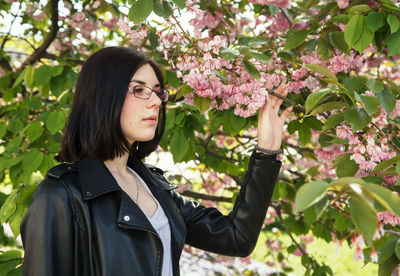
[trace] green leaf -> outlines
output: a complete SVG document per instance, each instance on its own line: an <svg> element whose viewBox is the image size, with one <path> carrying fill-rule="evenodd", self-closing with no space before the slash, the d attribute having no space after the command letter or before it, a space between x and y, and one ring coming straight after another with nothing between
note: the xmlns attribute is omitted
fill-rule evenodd
<svg viewBox="0 0 400 276"><path fill-rule="evenodd" d="M371 242L376 230L378 222L375 212L363 199L357 196L353 196L349 201L349 203L351 218L353 222L357 228L363 235L365 239L369 242Z"/></svg>
<svg viewBox="0 0 400 276"><path fill-rule="evenodd" d="M176 95L176 99L178 99L184 96L185 95L190 93L193 92L193 88L192 88L185 83L181 86L181 88L178 92L177 97Z"/></svg>
<svg viewBox="0 0 400 276"><path fill-rule="evenodd" d="M173 10L171 4L169 3L170 2L157 0L157 1L154 2L154 11L157 15L166 19L172 15L173 14Z"/></svg>
<svg viewBox="0 0 400 276"><path fill-rule="evenodd" d="M25 69L24 79L25 83L28 87L32 87L33 83L34 69L32 66L27 66Z"/></svg>
<svg viewBox="0 0 400 276"><path fill-rule="evenodd" d="M16 266L20 264L20 260L16 259L12 259L12 260L7 261L3 263L0 263L0 275L6 275L8 276L12 270L16 268Z"/></svg>
<svg viewBox="0 0 400 276"><path fill-rule="evenodd" d="M346 229L352 225L351 220L347 217L344 216L340 214L337 217L336 215L334 226L335 229L343 233Z"/></svg>
<svg viewBox="0 0 400 276"><path fill-rule="evenodd" d="M334 127L335 127L339 124L344 121L344 118L343 113L338 113L333 115L326 120L324 124L323 131L325 131Z"/></svg>
<svg viewBox="0 0 400 276"><path fill-rule="evenodd" d="M339 15L332 17L333 18L329 21L340 23L345 24L349 21L349 18L347 14L339 14Z"/></svg>
<svg viewBox="0 0 400 276"><path fill-rule="evenodd" d="M167 70L165 72L166 75L166 79L167 83L171 84L174 88L178 88L180 85L180 81L177 77L175 73L175 72Z"/></svg>
<svg viewBox="0 0 400 276"><path fill-rule="evenodd" d="M6 199L4 203L2 205L0 209L0 222L2 223L6 222L9 217L14 213L16 209L16 205L15 202L19 195L18 196L17 190L14 190Z"/></svg>
<svg viewBox="0 0 400 276"><path fill-rule="evenodd" d="M137 25L146 20L147 17L149 16L153 9L153 1L145 0L136 0L132 5L129 11L129 19L135 23Z"/></svg>
<svg viewBox="0 0 400 276"><path fill-rule="evenodd" d="M388 23L390 27L391 33L392 34L398 31L400 26L399 20L397 16L394 14L389 14L387 17L387 23Z"/></svg>
<svg viewBox="0 0 400 276"><path fill-rule="evenodd" d="M364 49L368 47L371 42L373 41L374 37L374 32L370 30L365 21L365 19L363 25L363 30L362 34L360 38L357 42L353 44L355 49L361 54L363 53Z"/></svg>
<svg viewBox="0 0 400 276"><path fill-rule="evenodd" d="M346 42L345 41L343 32L332 32L330 33L329 34L329 40L332 46L344 53L349 53L350 49L350 48Z"/></svg>
<svg viewBox="0 0 400 276"><path fill-rule="evenodd" d="M394 275L392 274L399 263L399 259L394 255L393 255L383 263L379 265L378 272L378 276L387 276ZM378 257L379 259L379 254Z"/></svg>
<svg viewBox="0 0 400 276"><path fill-rule="evenodd" d="M201 113L206 112L204 111L208 110L211 105L211 99L209 98L205 98L201 97L196 94L194 94L194 103L195 105Z"/></svg>
<svg viewBox="0 0 400 276"><path fill-rule="evenodd" d="M298 130L300 141L303 146L307 144L310 140L312 135L312 133L309 126L305 123L301 123L300 126L300 128Z"/></svg>
<svg viewBox="0 0 400 276"><path fill-rule="evenodd" d="M400 163L397 163L396 168L395 166L396 173L400 175Z"/></svg>
<svg viewBox="0 0 400 276"><path fill-rule="evenodd" d="M65 116L64 112L60 111L54 111L56 112L52 112L48 117L46 121L46 125L47 129L52 133L50 134L54 134L59 131L63 129L65 124L66 119Z"/></svg>
<svg viewBox="0 0 400 276"><path fill-rule="evenodd" d="M286 42L284 48L286 50L294 49L295 48L302 44L304 42L308 35L308 31L306 30L300 30L302 31L297 31L289 34L287 37Z"/></svg>
<svg viewBox="0 0 400 276"><path fill-rule="evenodd" d="M333 91L329 88L323 88L310 94L307 98L305 104L306 114L310 112L311 109L319 103L319 102L323 97Z"/></svg>
<svg viewBox="0 0 400 276"><path fill-rule="evenodd" d="M57 76L61 75L62 71L63 73L64 67L63 65L58 65L56 66L51 67L52 72L52 76L56 77Z"/></svg>
<svg viewBox="0 0 400 276"><path fill-rule="evenodd" d="M386 38L386 42L388 50L388 57L390 57L396 54L400 54L400 30L398 30L398 31L392 34L388 34Z"/></svg>
<svg viewBox="0 0 400 276"><path fill-rule="evenodd" d="M262 62L263 63L268 63L270 59L269 57L265 55L254 50L249 50L247 53L253 58L257 59L257 60Z"/></svg>
<svg viewBox="0 0 400 276"><path fill-rule="evenodd" d="M370 96L360 95L360 99L364 107L368 114L368 115L372 115L376 113L379 109L378 108L379 104L377 99L373 97Z"/></svg>
<svg viewBox="0 0 400 276"><path fill-rule="evenodd" d="M185 8L185 5L186 1L184 0L172 0L172 2L173 2L181 9Z"/></svg>
<svg viewBox="0 0 400 276"><path fill-rule="evenodd" d="M303 123L304 124L305 124L309 127L315 130L322 130L323 124L316 118L312 116L308 116L304 118Z"/></svg>
<svg viewBox="0 0 400 276"><path fill-rule="evenodd" d="M23 156L22 166L25 171L28 172L32 172L36 170L40 165L43 159L43 153L42 153L35 148L30 151L25 153Z"/></svg>
<svg viewBox="0 0 400 276"><path fill-rule="evenodd" d="M334 53L334 49L327 39L323 39L321 38L317 46L317 54L321 57L323 61L325 61L332 57Z"/></svg>
<svg viewBox="0 0 400 276"><path fill-rule="evenodd" d="M362 13L370 11L372 8L370 6L363 4L359 5L356 5L351 7L348 11L350 13Z"/></svg>
<svg viewBox="0 0 400 276"><path fill-rule="evenodd" d="M15 134L19 133L24 127L24 126L21 120L19 119L13 119L9 121L8 126L8 130Z"/></svg>
<svg viewBox="0 0 400 276"><path fill-rule="evenodd" d="M344 177L350 177L354 176L357 172L359 168L359 167L355 161L350 159L351 154L343 154L338 156L334 162L336 169L337 176L341 178Z"/></svg>
<svg viewBox="0 0 400 276"><path fill-rule="evenodd" d="M381 162L375 167L373 172L375 173L375 174L388 167L395 164L399 161L400 161L400 155L396 155L396 156L392 158Z"/></svg>
<svg viewBox="0 0 400 276"><path fill-rule="evenodd" d="M42 65L42 66L34 70L33 81L36 86L40 86L44 85L49 84L52 77L53 71L52 73L51 67L44 65Z"/></svg>
<svg viewBox="0 0 400 276"><path fill-rule="evenodd" d="M12 259L21 258L21 251L17 250L10 250L6 251L0 255L0 262L2 262L7 261Z"/></svg>
<svg viewBox="0 0 400 276"><path fill-rule="evenodd" d="M378 80L376 79L369 79L366 84L367 84L367 86L370 90L371 92L376 93L382 91L384 88L383 84Z"/></svg>
<svg viewBox="0 0 400 276"><path fill-rule="evenodd" d="M313 72L321 74L325 76L329 79L330 79L336 83L337 83L337 79L334 73L327 68L322 65L316 64L306 64L308 65L303 65L307 68Z"/></svg>
<svg viewBox="0 0 400 276"><path fill-rule="evenodd" d="M220 52L221 57L226 60L230 60L230 59L238 57L240 54L240 52L238 50L229 48L222 48Z"/></svg>
<svg viewBox="0 0 400 276"><path fill-rule="evenodd" d="M300 187L296 194L295 201L295 207L296 205L295 212L297 212L302 211L320 200L326 193L329 187L329 184L323 181L312 181L307 183L306 183Z"/></svg>
<svg viewBox="0 0 400 276"><path fill-rule="evenodd" d="M269 39L263 38L255 38L251 39L248 43L249 47L257 46L262 44L269 43L270 41Z"/></svg>
<svg viewBox="0 0 400 276"><path fill-rule="evenodd" d="M4 122L0 122L0 139L3 138L7 131L7 124Z"/></svg>
<svg viewBox="0 0 400 276"><path fill-rule="evenodd" d="M343 83L348 92L358 92L362 91L367 81L367 79L363 77L356 76L354 77L348 77L343 80Z"/></svg>
<svg viewBox="0 0 400 276"><path fill-rule="evenodd" d="M390 114L393 110L394 109L396 104L396 100L391 90L386 87L384 89L376 94L378 99L379 103L388 114Z"/></svg>
<svg viewBox="0 0 400 276"><path fill-rule="evenodd" d="M345 106L347 105L343 102L337 101L333 102L328 102L320 105L315 108L310 114L311 115L313 115L328 111L335 110Z"/></svg>
<svg viewBox="0 0 400 276"><path fill-rule="evenodd" d="M289 134L293 134L294 132L300 128L300 122L297 120L294 120L290 121L287 128L289 133Z"/></svg>
<svg viewBox="0 0 400 276"><path fill-rule="evenodd" d="M258 79L260 78L260 74L256 67L253 64L246 60L242 60L241 63L245 69L250 75L256 79Z"/></svg>
<svg viewBox="0 0 400 276"><path fill-rule="evenodd" d="M355 14L350 20L346 26L344 34L344 38L346 43L350 46L352 46L359 41L360 38L363 31L363 16L359 14Z"/></svg>
<svg viewBox="0 0 400 276"><path fill-rule="evenodd" d="M365 183L365 181L359 178L355 177L341 177L338 179L334 180L328 184L335 190L339 191L346 187L348 185L354 183L361 184ZM346 160L347 162L347 159L343 159ZM350 160L349 158L348 160Z"/></svg>
<svg viewBox="0 0 400 276"><path fill-rule="evenodd" d="M365 18L368 27L374 32L381 28L385 23L385 13L383 12L378 12L372 11L374 12L369 13Z"/></svg>
<svg viewBox="0 0 400 276"><path fill-rule="evenodd" d="M346 121L352 125L353 130L360 130L364 128L371 122L371 118L365 110L354 106L352 106L344 111L343 114Z"/></svg>
<svg viewBox="0 0 400 276"><path fill-rule="evenodd" d="M378 253L379 251L378 258L378 264L381 264L385 262L390 259L391 256L393 255L394 251L398 238L394 236L390 235L385 235L379 240L375 242L375 248Z"/></svg>
<svg viewBox="0 0 400 276"><path fill-rule="evenodd" d="M398 239L396 243L394 251L395 251L396 256L400 261L400 239Z"/></svg>
<svg viewBox="0 0 400 276"><path fill-rule="evenodd" d="M186 153L189 149L189 143L187 137L186 137L182 128L180 128L173 132L170 144L170 149L172 154L175 162L179 162L182 160Z"/></svg>
<svg viewBox="0 0 400 276"><path fill-rule="evenodd" d="M363 188L364 187L371 192L374 198L383 206L388 210L390 210L390 211L398 216L400 216L400 198L391 192L390 190L383 187L379 185L367 183L363 184Z"/></svg>
<svg viewBox="0 0 400 276"><path fill-rule="evenodd" d="M30 141L33 142L42 135L43 131L42 127L40 122L36 121L32 121L34 122L31 122L27 130L27 135Z"/></svg>

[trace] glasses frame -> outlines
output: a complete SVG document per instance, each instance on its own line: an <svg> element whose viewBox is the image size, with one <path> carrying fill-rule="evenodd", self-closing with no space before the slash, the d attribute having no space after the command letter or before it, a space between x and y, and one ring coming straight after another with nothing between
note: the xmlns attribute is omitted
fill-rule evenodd
<svg viewBox="0 0 400 276"><path fill-rule="evenodd" d="M140 84L136 84L138 85L129 86L127 94L132 94L136 97L140 99L148 99L151 97L152 93L149 93L148 97L146 97L138 96L135 92L135 87L140 87L149 89L153 92L159 97L162 102L167 102L169 98L169 90L161 88L159 89L161 90L157 91L146 85ZM167 96L163 100L162 95L166 94Z"/></svg>

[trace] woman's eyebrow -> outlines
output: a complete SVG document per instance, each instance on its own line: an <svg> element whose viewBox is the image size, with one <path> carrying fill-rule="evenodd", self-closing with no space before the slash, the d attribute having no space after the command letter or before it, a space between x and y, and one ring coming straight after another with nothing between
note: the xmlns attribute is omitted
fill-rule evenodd
<svg viewBox="0 0 400 276"><path fill-rule="evenodd" d="M139 80L133 80L135 79L131 80L131 82L137 82L137 83L145 85L147 83Z"/></svg>

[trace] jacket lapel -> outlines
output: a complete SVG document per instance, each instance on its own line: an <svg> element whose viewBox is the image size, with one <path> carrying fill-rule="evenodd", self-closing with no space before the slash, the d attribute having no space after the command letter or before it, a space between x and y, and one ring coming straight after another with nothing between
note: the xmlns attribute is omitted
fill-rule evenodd
<svg viewBox="0 0 400 276"><path fill-rule="evenodd" d="M128 162L128 166L132 166L131 168L135 170L144 180L147 183L149 188L154 196L159 202L168 218L171 230L171 251L174 271L178 270L180 256L186 237L186 226L184 220L179 212L177 207L172 199L169 194L169 190L173 190L176 186L172 185L165 181L160 180L154 177L151 171L141 162L137 158L131 157Z"/></svg>

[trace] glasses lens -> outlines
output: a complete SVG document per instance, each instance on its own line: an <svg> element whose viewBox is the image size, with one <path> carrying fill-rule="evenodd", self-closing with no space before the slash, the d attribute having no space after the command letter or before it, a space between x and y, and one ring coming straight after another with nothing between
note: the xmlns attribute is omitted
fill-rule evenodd
<svg viewBox="0 0 400 276"><path fill-rule="evenodd" d="M133 87L133 92L136 97L144 99L148 99L151 95L152 91L151 89L145 86L139 85L137 85Z"/></svg>
<svg viewBox="0 0 400 276"><path fill-rule="evenodd" d="M167 102L169 97L169 91L165 89L160 89L160 90L156 92L157 96L161 99L162 102Z"/></svg>

